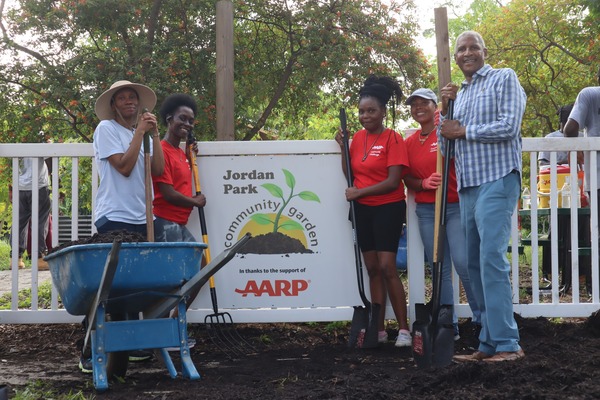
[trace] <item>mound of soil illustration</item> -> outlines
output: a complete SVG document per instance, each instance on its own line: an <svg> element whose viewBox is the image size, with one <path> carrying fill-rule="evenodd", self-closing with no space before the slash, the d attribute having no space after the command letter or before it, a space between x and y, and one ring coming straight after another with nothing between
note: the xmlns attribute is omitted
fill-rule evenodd
<svg viewBox="0 0 600 400"><path fill-rule="evenodd" d="M278 232L272 232L266 234L258 235L251 238L241 249L238 253L243 254L279 254L302 253L313 253L313 251L306 248L301 241Z"/></svg>

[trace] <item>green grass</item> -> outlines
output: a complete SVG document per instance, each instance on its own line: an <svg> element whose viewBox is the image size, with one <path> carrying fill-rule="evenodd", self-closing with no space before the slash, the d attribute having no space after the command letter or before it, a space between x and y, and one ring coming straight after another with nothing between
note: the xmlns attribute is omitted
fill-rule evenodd
<svg viewBox="0 0 600 400"><path fill-rule="evenodd" d="M38 307L41 309L49 309L51 304L51 293L52 285L50 281L42 282L38 287ZM31 288L19 290L19 295L18 306L19 309L27 309L31 308ZM11 307L11 293L4 293L0 298L0 310L9 310Z"/></svg>
<svg viewBox="0 0 600 400"><path fill-rule="evenodd" d="M15 396L11 398L14 400L37 400L42 399L65 400L91 400L96 399L96 395L86 395L81 391L65 394L58 394L53 391L49 384L41 381L35 381L30 383L23 389L15 390Z"/></svg>
<svg viewBox="0 0 600 400"><path fill-rule="evenodd" d="M325 331L329 333L337 333L337 331L346 331L348 330L349 322L347 321L335 321L328 323L325 327Z"/></svg>
<svg viewBox="0 0 600 400"><path fill-rule="evenodd" d="M11 248L10 243L5 240L0 240L0 271L11 270ZM25 253L24 261L27 267L31 267L31 262L27 256L26 257L27 253Z"/></svg>
<svg viewBox="0 0 600 400"><path fill-rule="evenodd" d="M9 243L4 240L0 240L0 271L5 270L9 270L10 268L11 252L11 248L9 244Z"/></svg>

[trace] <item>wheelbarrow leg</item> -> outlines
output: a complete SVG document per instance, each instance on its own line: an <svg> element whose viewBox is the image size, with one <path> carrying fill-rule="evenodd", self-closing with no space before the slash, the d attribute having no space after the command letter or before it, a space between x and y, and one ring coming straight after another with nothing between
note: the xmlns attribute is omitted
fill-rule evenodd
<svg viewBox="0 0 600 400"><path fill-rule="evenodd" d="M164 364L167 369L169 373L169 374L173 379L177 377L177 372L175 368L174 364L168 352L165 348L161 348L159 349L155 349L159 352L154 354L157 355Z"/></svg>
<svg viewBox="0 0 600 400"><path fill-rule="evenodd" d="M104 391L108 389L107 366L107 355L105 351L105 339L104 330L106 319L104 304L102 303L97 308L96 312L95 327L96 329L91 331L92 347L93 380L94 386L97 391Z"/></svg>
<svg viewBox="0 0 600 400"><path fill-rule="evenodd" d="M200 376L196 369L190 356L190 350L188 346L187 325L185 297L178 303L178 325L180 341L180 353L182 365L182 373L183 377L192 380L200 379Z"/></svg>
<svg viewBox="0 0 600 400"><path fill-rule="evenodd" d="M191 380L196 380L201 378L190 357L190 350L188 345L186 309L186 302L187 298L183 295L177 305L178 309L178 317L169 317L169 321L173 324L173 329L176 330L176 335L178 339L177 345L180 349L180 353L182 364L182 376ZM170 356L166 348L155 348L155 354L159 360L163 362L169 373L172 378L177 378L177 372Z"/></svg>
<svg viewBox="0 0 600 400"><path fill-rule="evenodd" d="M97 310L102 302L106 301L108 298L116 270L118 265L119 257L119 252L122 244L120 239L114 239L111 249L106 261L99 287L95 300L91 306L86 317L87 323L88 325L84 341L83 349L86 348L89 336L96 324L95 322Z"/></svg>
<svg viewBox="0 0 600 400"><path fill-rule="evenodd" d="M112 245L111 250L107 258L96 298L86 316L88 326L87 328L82 353L87 346L88 339L91 335L92 341L92 352L93 380L96 390L100 391L104 391L108 389L107 365L107 358L105 338L106 317L105 302L109 295L115 273L118 265L119 253L121 245L121 240L115 239Z"/></svg>

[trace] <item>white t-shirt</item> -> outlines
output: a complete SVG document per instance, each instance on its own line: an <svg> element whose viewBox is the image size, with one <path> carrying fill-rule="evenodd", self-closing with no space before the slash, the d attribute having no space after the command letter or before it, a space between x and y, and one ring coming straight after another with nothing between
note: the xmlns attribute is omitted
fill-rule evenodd
<svg viewBox="0 0 600 400"><path fill-rule="evenodd" d="M569 118L578 122L580 130L584 128L584 136L589 137L600 137L600 87L588 87L581 90L578 95L571 112ZM590 174L589 169L590 164L587 153L584 160L584 164L586 187L589 188L589 178ZM597 179L598 188L600 188L600 152L597 155L597 166L598 170Z"/></svg>
<svg viewBox="0 0 600 400"><path fill-rule="evenodd" d="M564 164L569 164L569 152L564 151L557 152L557 165ZM546 151L541 151L538 155L538 161L545 161L545 164L540 165L545 165L549 164L550 158L550 153L552 152ZM559 130L546 134L545 138L564 138L564 134ZM579 137L583 136L582 132L579 132Z"/></svg>
<svg viewBox="0 0 600 400"><path fill-rule="evenodd" d="M99 169L100 183L96 198L95 221L104 216L112 221L134 224L146 224L145 180L144 151L142 145L136 163L129 177L125 177L110 165L108 158L113 155L125 153L129 147L134 135L133 131L125 128L114 120L102 120L97 127L93 136L93 144L95 159ZM152 155L152 141L150 141L150 150Z"/></svg>
<svg viewBox="0 0 600 400"><path fill-rule="evenodd" d="M20 161L19 170L19 190L32 190L33 168L34 163L39 161L35 158L25 158ZM49 184L49 175L46 163L40 159L38 169L38 182L39 188L47 187Z"/></svg>

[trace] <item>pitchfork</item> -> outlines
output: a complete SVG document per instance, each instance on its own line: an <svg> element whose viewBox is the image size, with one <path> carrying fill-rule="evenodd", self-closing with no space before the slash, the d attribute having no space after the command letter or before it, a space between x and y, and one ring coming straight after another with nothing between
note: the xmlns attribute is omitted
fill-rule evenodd
<svg viewBox="0 0 600 400"><path fill-rule="evenodd" d="M219 312L214 277L211 276L209 282L213 313L206 316L204 321L208 331L210 338L214 344L230 358L256 352L256 349L241 336L234 327L231 315L227 312ZM196 153L194 149L195 139L191 131L187 137L188 155L193 174L196 195L200 194L201 190L196 159ZM198 207L198 211L202 234L203 242L208 245L208 236L204 211L203 207ZM204 260L207 264L211 262L210 250L210 246L204 250Z"/></svg>

